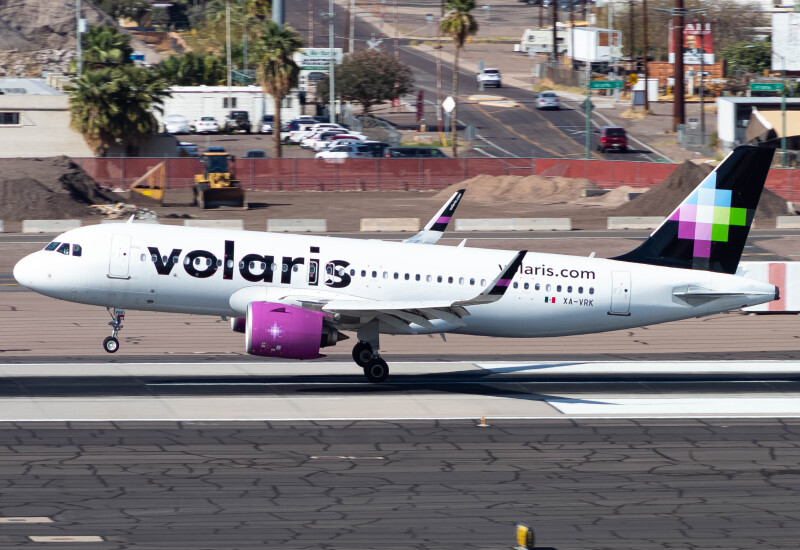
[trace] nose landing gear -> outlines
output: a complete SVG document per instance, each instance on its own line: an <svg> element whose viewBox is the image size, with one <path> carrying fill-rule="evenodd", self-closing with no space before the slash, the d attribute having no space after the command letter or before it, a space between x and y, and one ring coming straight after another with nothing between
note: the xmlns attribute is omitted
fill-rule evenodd
<svg viewBox="0 0 800 550"><path fill-rule="evenodd" d="M117 333L124 327L121 323L125 315L125 310L122 308L114 308L112 313L111 308L106 308L113 320L107 324L112 327L112 335L104 339L103 346L106 352L111 353L115 353L119 348L119 342L117 338Z"/></svg>

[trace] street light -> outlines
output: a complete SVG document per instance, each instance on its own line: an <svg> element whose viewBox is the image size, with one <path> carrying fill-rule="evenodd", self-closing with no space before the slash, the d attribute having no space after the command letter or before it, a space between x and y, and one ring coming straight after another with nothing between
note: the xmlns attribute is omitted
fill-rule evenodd
<svg viewBox="0 0 800 550"><path fill-rule="evenodd" d="M335 91L334 76L335 66L334 43L334 11L333 0L329 0L329 7L328 12L321 12L321 15L328 18L329 28L329 53L330 57L329 72L329 123L336 123L335 103Z"/></svg>

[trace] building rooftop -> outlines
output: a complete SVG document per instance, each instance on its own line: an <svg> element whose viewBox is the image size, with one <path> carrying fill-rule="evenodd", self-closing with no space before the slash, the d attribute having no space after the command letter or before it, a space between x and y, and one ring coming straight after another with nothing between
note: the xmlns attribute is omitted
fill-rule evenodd
<svg viewBox="0 0 800 550"><path fill-rule="evenodd" d="M0 78L0 93L7 95L63 95L61 92L47 85L45 79L41 78Z"/></svg>

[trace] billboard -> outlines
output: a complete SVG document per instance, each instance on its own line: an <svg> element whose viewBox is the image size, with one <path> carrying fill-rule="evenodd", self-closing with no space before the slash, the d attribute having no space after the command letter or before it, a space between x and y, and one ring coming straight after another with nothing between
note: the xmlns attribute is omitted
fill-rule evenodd
<svg viewBox="0 0 800 550"><path fill-rule="evenodd" d="M342 48L305 48L294 55L294 61L300 66L301 70L308 71L319 71L326 72L329 70L331 58L334 60L334 64L338 64L342 63L343 57L343 52Z"/></svg>
<svg viewBox="0 0 800 550"><path fill-rule="evenodd" d="M683 30L683 43L681 49L683 53L683 63L686 65L701 65L699 64L713 65L715 61L713 42L713 36L712 23L708 22L704 23L694 22L696 23L686 23ZM669 63L674 63L674 56L675 50L673 42L673 33L672 28L670 28L669 35Z"/></svg>
<svg viewBox="0 0 800 550"><path fill-rule="evenodd" d="M782 70L791 71L800 71L800 13L796 12L772 13L772 46L773 50L772 61L772 70L777 72Z"/></svg>

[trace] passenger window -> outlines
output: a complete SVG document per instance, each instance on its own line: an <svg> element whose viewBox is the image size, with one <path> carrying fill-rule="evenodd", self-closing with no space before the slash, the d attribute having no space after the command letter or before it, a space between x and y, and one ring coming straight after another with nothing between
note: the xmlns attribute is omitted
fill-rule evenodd
<svg viewBox="0 0 800 550"><path fill-rule="evenodd" d="M476 285L475 284L475 280L474 278L470 278L469 283L472 286Z"/></svg>
<svg viewBox="0 0 800 550"><path fill-rule="evenodd" d="M350 272L350 276L355 276L356 271L355 269L351 269ZM315 264L311 264L312 267Z"/></svg>
<svg viewBox="0 0 800 550"><path fill-rule="evenodd" d="M518 288L518 282L513 282L513 288L516 288L514 289Z"/></svg>
<svg viewBox="0 0 800 550"><path fill-rule="evenodd" d="M299 267L298 265L294 265L292 268L293 273L294 272L298 272L299 271ZM264 263L264 269L266 269L266 265Z"/></svg>
<svg viewBox="0 0 800 550"><path fill-rule="evenodd" d="M377 278L377 271L372 271L372 276L373 278Z"/></svg>
<svg viewBox="0 0 800 550"><path fill-rule="evenodd" d="M539 291L541 287L542 286L538 283L536 283L534 288L535 288L536 291Z"/></svg>
<svg viewBox="0 0 800 550"><path fill-rule="evenodd" d="M278 266L277 265L276 263L272 263L271 266L271 271L277 271Z"/></svg>
<svg viewBox="0 0 800 550"><path fill-rule="evenodd" d="M551 284L546 284L545 289L548 292L550 292L552 287Z"/></svg>
<svg viewBox="0 0 800 550"><path fill-rule="evenodd" d="M404 276L405 281L410 279L410 274L406 273Z"/></svg>
<svg viewBox="0 0 800 550"><path fill-rule="evenodd" d="M592 295L594 294L594 289L595 288L591 287L589 289L589 294Z"/></svg>
<svg viewBox="0 0 800 550"><path fill-rule="evenodd" d="M228 259L226 264L229 269L232 269L233 267L233 260L229 259ZM174 259L176 263L178 258L177 255Z"/></svg>
<svg viewBox="0 0 800 550"><path fill-rule="evenodd" d="M531 287L530 286L528 282L524 283L524 289L527 290Z"/></svg>
<svg viewBox="0 0 800 550"><path fill-rule="evenodd" d="M362 270L361 273L361 277L366 277L366 270Z"/></svg>
<svg viewBox="0 0 800 550"><path fill-rule="evenodd" d="M443 281L443 277L440 275L438 276L437 277L437 282L440 283Z"/></svg>
<svg viewBox="0 0 800 550"><path fill-rule="evenodd" d="M384 271L383 274L383 279L388 279L388 274L389 276L388 272Z"/></svg>
<svg viewBox="0 0 800 550"><path fill-rule="evenodd" d="M52 251L56 249L59 245L61 243L53 241L55 242L53 242L49 243L45 248L44 250L47 251Z"/></svg>
<svg viewBox="0 0 800 550"><path fill-rule="evenodd" d="M577 290L579 294L582 294L583 292L583 287L578 287L578 289Z"/></svg>
<svg viewBox="0 0 800 550"><path fill-rule="evenodd" d="M217 259L216 264L217 267L221 267L223 263L222 259Z"/></svg>
<svg viewBox="0 0 800 550"><path fill-rule="evenodd" d="M282 264L282 272L288 272L289 268L288 264Z"/></svg>
<svg viewBox="0 0 800 550"><path fill-rule="evenodd" d="M399 279L399 274L400 273L396 272L394 274L394 279Z"/></svg>
<svg viewBox="0 0 800 550"><path fill-rule="evenodd" d="M561 292L562 291L562 287L561 285L557 285L556 290L557 292Z"/></svg>
<svg viewBox="0 0 800 550"><path fill-rule="evenodd" d="M567 287L567 292L570 293L572 293L573 289L572 285Z"/></svg>
<svg viewBox="0 0 800 550"><path fill-rule="evenodd" d="M77 244L74 244L73 247L72 252L73 256L82 256L82 249L81 245Z"/></svg>
<svg viewBox="0 0 800 550"><path fill-rule="evenodd" d="M486 285L486 281L485 279L481 279L480 284L480 286L485 287Z"/></svg>
<svg viewBox="0 0 800 550"><path fill-rule="evenodd" d="M452 276L449 276L448 279L448 283L451 284L453 283L454 279Z"/></svg>
<svg viewBox="0 0 800 550"><path fill-rule="evenodd" d="M65 255L69 255L70 251L70 247L69 243L63 243L56 251Z"/></svg>
<svg viewBox="0 0 800 550"><path fill-rule="evenodd" d="M244 262L242 261L240 261L238 265L239 265L239 269L243 269L245 266ZM189 261L185 262L188 263L188 262Z"/></svg>
<svg viewBox="0 0 800 550"><path fill-rule="evenodd" d="M422 280L421 279L421 275L420 274L416 274L415 276L415 280L418 281Z"/></svg>
<svg viewBox="0 0 800 550"><path fill-rule="evenodd" d="M429 282L429 284L432 280L432 276L430 275L426 275L426 282Z"/></svg>
<svg viewBox="0 0 800 550"><path fill-rule="evenodd" d="M178 256L174 256L172 259L172 263L176 265L179 261L179 257ZM232 260L228 260L229 267L232 267L233 265L233 264Z"/></svg>
<svg viewBox="0 0 800 550"><path fill-rule="evenodd" d="M145 254L141 254L140 257L140 261L144 262L145 260L146 262L146 256Z"/></svg>

